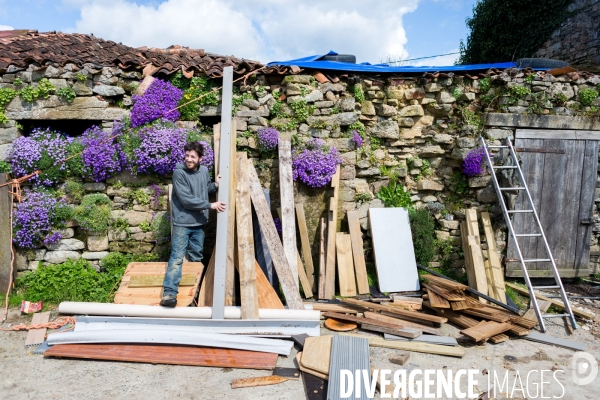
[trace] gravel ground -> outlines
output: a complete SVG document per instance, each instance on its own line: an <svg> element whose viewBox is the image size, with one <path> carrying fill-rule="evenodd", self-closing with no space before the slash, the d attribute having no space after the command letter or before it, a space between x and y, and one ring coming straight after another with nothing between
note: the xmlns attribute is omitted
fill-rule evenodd
<svg viewBox="0 0 600 400"><path fill-rule="evenodd" d="M268 371L226 369L67 359L54 359L32 354L33 349L24 348L26 332L0 332L0 399L143 399L147 400L171 398L194 399L267 399L305 399L302 381L288 381L278 385L231 390L230 383L232 379L270 375ZM390 363L388 358L398 351L380 348L371 348L372 367L378 369L440 369L444 370L479 369L477 389L481 392L488 390L488 375L482 375L483 369L502 376L509 370L511 386L518 371L525 387L528 372L538 370L565 370L555 375L564 387L564 399L597 399L600 388L600 376L588 386L575 385L572 378L572 359L575 351L520 339L515 339L496 345L490 344L478 346L461 342L467 353L463 359L412 352L408 362L403 368ZM548 325L548 334L573 340L586 344L586 351L600 360L600 350L598 338L593 335L598 332L598 322L585 323L569 337L561 320ZM532 372L529 381L529 394L515 391L513 398L542 398L536 394L536 384L540 382L539 372ZM561 386L556 383L550 372L543 379L552 383L545 384L544 397L560 396L562 392ZM2 327L23 322L29 323L32 316L23 316L16 310L11 310L8 320ZM279 357L278 366L295 367L295 348L289 357ZM445 334L459 338L458 329L448 323L441 328ZM321 334L332 334L324 327ZM585 307L599 314L599 309ZM461 387L466 390L464 378Z"/></svg>

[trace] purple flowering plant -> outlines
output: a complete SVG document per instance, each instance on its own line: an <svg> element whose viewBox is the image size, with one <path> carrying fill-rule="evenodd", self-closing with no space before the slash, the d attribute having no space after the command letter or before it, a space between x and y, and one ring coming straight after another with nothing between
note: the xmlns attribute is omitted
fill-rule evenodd
<svg viewBox="0 0 600 400"><path fill-rule="evenodd" d="M133 106L131 112L131 126L135 128L156 120L160 118L165 120L176 121L180 115L179 111L170 111L176 108L183 95L183 91L179 89L169 82L166 82L156 78L150 85L144 94L141 96L136 95L132 96Z"/></svg>
<svg viewBox="0 0 600 400"><path fill-rule="evenodd" d="M481 148L476 148L470 151L464 159L462 166L463 173L468 177L479 176L483 174L485 170L484 161L484 149L480 147Z"/></svg>
<svg viewBox="0 0 600 400"><path fill-rule="evenodd" d="M46 245L56 243L63 238L58 230L65 227L65 223L73 217L73 209L63 200L57 200L52 194L42 191L31 191L25 194L23 201L17 204L16 208L13 212L13 241L19 248L36 248L42 245Z"/></svg>
<svg viewBox="0 0 600 400"><path fill-rule="evenodd" d="M278 145L279 134L278 130L272 127L266 127L258 130L257 133L259 148L261 151L266 152L271 151L276 149Z"/></svg>
<svg viewBox="0 0 600 400"><path fill-rule="evenodd" d="M202 129L194 128L187 131L187 143L194 142L198 142L203 148L203 157L199 164L206 166L210 172L214 164L214 152L212 146L208 142L201 139L203 133Z"/></svg>
<svg viewBox="0 0 600 400"><path fill-rule="evenodd" d="M307 185L314 188L322 187L328 184L331 180L342 160L340 155L336 148L327 146L322 139L313 138L304 143L300 148L294 150L292 154L292 161L293 179L302 181Z"/></svg>
<svg viewBox="0 0 600 400"><path fill-rule="evenodd" d="M355 145L355 149L356 147L357 149L361 147L363 143L363 138L362 138L357 130L353 130L352 133L352 139Z"/></svg>
<svg viewBox="0 0 600 400"><path fill-rule="evenodd" d="M80 140L82 147L82 154L81 156L83 165L82 170L82 177L97 182L103 181L120 172L122 168L120 160L119 150L119 146L114 139L108 140L111 134L102 130L99 127L95 126L85 131Z"/></svg>

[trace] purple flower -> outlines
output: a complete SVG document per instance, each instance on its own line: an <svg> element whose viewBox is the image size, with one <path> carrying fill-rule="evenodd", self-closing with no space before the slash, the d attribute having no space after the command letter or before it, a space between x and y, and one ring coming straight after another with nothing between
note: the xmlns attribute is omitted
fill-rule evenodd
<svg viewBox="0 0 600 400"><path fill-rule="evenodd" d="M167 175L172 173L178 163L182 162L185 156L184 147L186 143L187 133L183 128L179 128L175 125L171 123L161 123L139 129L135 134L140 145L133 149L130 164L132 171L136 173L156 173L162 175Z"/></svg>
<svg viewBox="0 0 600 400"><path fill-rule="evenodd" d="M112 135L95 126L85 131L80 139L83 146L82 158L83 166L83 178L87 178L97 182L103 181L121 171L121 166L119 154L119 147L114 139L108 140Z"/></svg>
<svg viewBox="0 0 600 400"><path fill-rule="evenodd" d="M274 223L277 231L280 237L282 234L282 223L279 217L275 217L274 219Z"/></svg>
<svg viewBox="0 0 600 400"><path fill-rule="evenodd" d="M208 142L204 141L199 141L199 142L203 147L203 157L201 161L200 160L200 164L206 166L206 168L210 171L213 166L214 162L214 152L212 148Z"/></svg>
<svg viewBox="0 0 600 400"><path fill-rule="evenodd" d="M300 180L310 187L318 188L327 185L331 180L342 160L340 155L336 148L326 146L323 140L314 138L307 141L302 149L294 150L292 157L293 180Z"/></svg>
<svg viewBox="0 0 600 400"><path fill-rule="evenodd" d="M18 247L25 248L36 248L42 244L46 245L58 242L63 237L60 233L56 231L55 226L64 224L64 220L66 213L62 209L71 207L63 201L65 200L58 200L48 193L44 192L28 192L24 197L23 201L17 204L16 208L13 212L13 241Z"/></svg>
<svg viewBox="0 0 600 400"><path fill-rule="evenodd" d="M357 148L361 147L363 143L363 139L360 135L357 130L353 130L352 133L353 134L352 139L354 141L355 145L356 149Z"/></svg>
<svg viewBox="0 0 600 400"><path fill-rule="evenodd" d="M131 126L135 128L160 118L172 121L176 121L180 115L179 111L170 111L176 108L184 92L169 83L156 78L150 85L142 96L133 95L132 99L134 103L131 112Z"/></svg>
<svg viewBox="0 0 600 400"><path fill-rule="evenodd" d="M260 128L257 133L260 151L269 151L273 150L277 148L279 136L279 132L274 128L272 127Z"/></svg>
<svg viewBox="0 0 600 400"><path fill-rule="evenodd" d="M484 161L484 148L476 148L471 150L464 159L462 166L463 173L467 176L470 177L478 176L482 175L485 169L483 161Z"/></svg>
<svg viewBox="0 0 600 400"><path fill-rule="evenodd" d="M37 162L40 160L42 153L42 148L38 142L32 138L23 136L21 136L14 141L12 146L10 149L7 157L11 164L12 172L17 178L28 174L32 172L36 169Z"/></svg>

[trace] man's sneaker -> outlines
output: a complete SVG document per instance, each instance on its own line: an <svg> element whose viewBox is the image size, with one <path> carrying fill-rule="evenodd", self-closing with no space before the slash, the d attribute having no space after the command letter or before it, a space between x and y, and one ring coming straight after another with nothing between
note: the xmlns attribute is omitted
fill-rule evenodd
<svg viewBox="0 0 600 400"><path fill-rule="evenodd" d="M164 295L161 300L160 303L161 306L173 308L174 307L177 305L177 301L176 296L172 295Z"/></svg>

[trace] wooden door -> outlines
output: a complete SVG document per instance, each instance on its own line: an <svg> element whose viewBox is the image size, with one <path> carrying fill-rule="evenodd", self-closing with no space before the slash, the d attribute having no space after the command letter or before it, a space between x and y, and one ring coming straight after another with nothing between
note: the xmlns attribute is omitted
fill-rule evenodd
<svg viewBox="0 0 600 400"><path fill-rule="evenodd" d="M561 277L586 276L593 272L589 268L590 244L595 190L597 178L598 152L598 142L594 140L579 140L579 135L560 134L565 131L529 130L518 130L515 145L519 150L523 173L551 250ZM518 238L521 250L525 259L548 259L542 237ZM510 277L522 277L520 262L514 262L518 257L514 240L511 236L508 241L506 275ZM513 225L516 233L538 233L533 214L514 214ZM547 263L528 263L528 269L530 277L552 277L551 264ZM524 191L520 192L516 202L516 210L529 208Z"/></svg>

